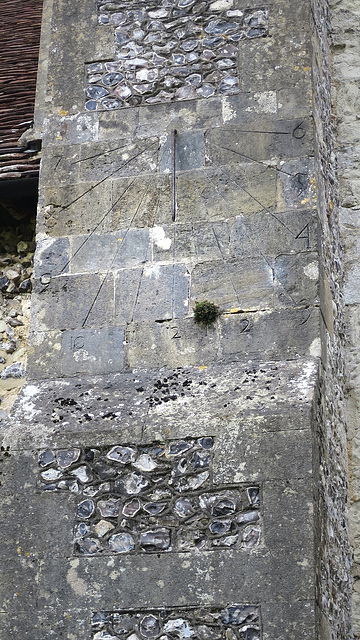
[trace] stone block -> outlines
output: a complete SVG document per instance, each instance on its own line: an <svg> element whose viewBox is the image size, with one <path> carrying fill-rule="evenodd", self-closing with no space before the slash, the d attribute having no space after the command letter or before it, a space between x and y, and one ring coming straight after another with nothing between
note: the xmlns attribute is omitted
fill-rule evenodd
<svg viewBox="0 0 360 640"><path fill-rule="evenodd" d="M281 480L301 478L309 478L312 470L312 462L311 451L312 445L309 429L267 433L233 428L228 433L225 426L219 440L222 445L215 453L213 478L215 483L248 482L256 482L268 480ZM232 447L224 457L225 441L231 437ZM261 461L267 459L264 467Z"/></svg>
<svg viewBox="0 0 360 640"><path fill-rule="evenodd" d="M139 177L114 179L112 182L112 211L109 216L111 228L113 230L130 226L138 228L145 227L149 227L170 222L172 217L171 206L171 183L170 176L164 176L152 175Z"/></svg>
<svg viewBox="0 0 360 640"><path fill-rule="evenodd" d="M38 216L39 230L51 236L66 236L95 233L103 233L111 230L110 223L112 218L111 181L105 181L100 184L94 182L71 185L65 185L61 187L44 188L44 202Z"/></svg>
<svg viewBox="0 0 360 640"><path fill-rule="evenodd" d="M79 166L79 177L81 181L101 181L109 178L142 174L153 174L157 167L158 155L158 142L157 138L151 138L144 140L136 141L132 143L125 138L110 142L104 142L94 143L90 145L84 144L81 146Z"/></svg>
<svg viewBox="0 0 360 640"><path fill-rule="evenodd" d="M285 161L281 161L278 166L278 210L285 211L295 209L316 209L316 196L315 173L314 162L312 158L298 158Z"/></svg>
<svg viewBox="0 0 360 640"><path fill-rule="evenodd" d="M115 306L114 321L116 325L125 325L134 320L135 307L139 291L140 283L142 279L143 272L143 268L138 268L134 269L124 269L115 273Z"/></svg>
<svg viewBox="0 0 360 640"><path fill-rule="evenodd" d="M71 258L69 268L72 273L90 273L106 272L120 268L135 266L141 265L150 259L149 250L149 235L147 229L128 229L120 229L116 234L110 233L100 235L95 233L87 236L77 236L72 238Z"/></svg>
<svg viewBox="0 0 360 640"><path fill-rule="evenodd" d="M66 145L62 145L45 147L42 153L42 161L40 173L41 182L40 183L40 190L42 185L58 187L77 183L79 179L79 171L80 145Z"/></svg>
<svg viewBox="0 0 360 640"><path fill-rule="evenodd" d="M306 87L299 88L295 86L280 88L277 92L278 113L280 118L303 117L307 117L312 111L312 89L310 84Z"/></svg>
<svg viewBox="0 0 360 640"><path fill-rule="evenodd" d="M50 145L79 144L86 142L97 141L99 132L99 124L97 116L89 113L85 114L78 114L71 116L54 117L44 120L43 142L46 146Z"/></svg>
<svg viewBox="0 0 360 640"><path fill-rule="evenodd" d="M229 126L236 125L240 130L243 123L247 128L252 124L256 125L259 119L266 122L271 123L279 118L278 114L277 93L274 91L252 92L241 92L237 94L229 96L222 97L222 107L223 123Z"/></svg>
<svg viewBox="0 0 360 640"><path fill-rule="evenodd" d="M259 309L272 308L273 304L273 269L269 261L260 258L243 261L214 261L198 264L191 273L191 301L193 306L195 301L208 299L218 306L223 310L235 307L243 311Z"/></svg>
<svg viewBox="0 0 360 640"><path fill-rule="evenodd" d="M301 479L265 481L262 487L262 513L266 538L266 544L271 548L285 547L290 539L297 547L309 548L313 547L313 487L309 477ZM307 426L309 430L309 421Z"/></svg>
<svg viewBox="0 0 360 640"><path fill-rule="evenodd" d="M149 409L148 391L150 393L156 380L153 376L137 373L136 377L130 372L109 375L62 377L58 374L56 379L34 380L24 385L14 407L13 417L8 426L4 440L4 446L10 446L10 450L21 448L29 449L33 463L37 464L34 455L34 447L39 450L78 447L80 442L91 447L141 441L141 436ZM17 464L11 456L9 477L10 481L8 490L9 495L17 482ZM57 353L59 364L61 359Z"/></svg>
<svg viewBox="0 0 360 640"><path fill-rule="evenodd" d="M84 329L73 331L64 331L62 335L61 364L61 372L63 376L71 376L77 374L86 374L91 375L106 374L123 370L125 365L124 354L124 342L125 332L124 327L108 327L100 329Z"/></svg>
<svg viewBox="0 0 360 640"><path fill-rule="evenodd" d="M267 91L292 86L299 88L300 86L309 88L311 84L311 49L309 41L309 28L308 5L292 1L287 3L283 2L271 3L268 10L269 20L269 33L271 37L239 41L239 65L240 89L244 91Z"/></svg>
<svg viewBox="0 0 360 640"><path fill-rule="evenodd" d="M115 110L110 112L104 111L100 111L96 113L99 124L99 141L113 141L114 139L121 138L133 139L137 134L139 123L140 111L144 110L144 106L141 110L135 107L125 109ZM149 134L153 136L158 134Z"/></svg>
<svg viewBox="0 0 360 640"><path fill-rule="evenodd" d="M269 123L258 120L255 126L245 128L228 126L220 130L216 129L210 131L206 137L206 152L210 162L215 165L231 164L248 162L255 163L260 163L278 158L302 157L313 153L312 128L312 120L300 118L295 120L275 120L269 128Z"/></svg>
<svg viewBox="0 0 360 640"><path fill-rule="evenodd" d="M130 368L148 367L152 368L168 366L173 367L204 365L214 362L217 356L219 345L219 336L216 327L204 328L194 324L192 319L174 319L164 323L133 322L127 326L126 337L126 353Z"/></svg>
<svg viewBox="0 0 360 640"><path fill-rule="evenodd" d="M285 359L307 355L318 355L317 352L313 354L311 350L319 335L319 317L318 310L309 308L296 310L290 309L274 312L258 312L250 314L232 314L224 320L221 330L222 334L221 347L224 361L231 361L240 359ZM291 342L287 339L289 335L293 336Z"/></svg>
<svg viewBox="0 0 360 640"><path fill-rule="evenodd" d="M249 438L252 432L268 434L309 428L312 397L316 374L316 363L300 360L289 363L268 363L243 365L235 364L190 367L163 371L151 387L143 384L145 397L151 405L145 427L144 436L146 440L163 440L180 437L197 437L199 433L215 437L214 451L220 460L226 446L226 439L231 442L234 434L248 432ZM169 394L167 386L171 389L172 401L166 401L162 398ZM225 429L224 442L220 435Z"/></svg>
<svg viewBox="0 0 360 640"><path fill-rule="evenodd" d="M273 213L267 210L250 215L238 216L232 225L228 224L230 233L230 243L224 241L225 231L216 227L223 254L226 258L235 257L248 257L261 255L265 258L275 257L281 253L296 253L311 250L316 250L317 242L316 213L307 211L282 213ZM229 248L232 253L228 254Z"/></svg>
<svg viewBox="0 0 360 640"><path fill-rule="evenodd" d="M28 356L26 370L26 376L28 380L41 379L52 377L57 377L61 375L60 361L59 356L61 349L61 331L57 330L47 331L36 331L35 328L30 331L28 341Z"/></svg>
<svg viewBox="0 0 360 640"><path fill-rule="evenodd" d="M139 125L137 133L140 137L157 136L167 134L175 128L180 134L195 129L206 128L220 125L222 121L221 112L221 101L217 98L211 98L204 100L193 100L177 102L170 104L157 104L150 107L142 107L139 111Z"/></svg>
<svg viewBox="0 0 360 640"><path fill-rule="evenodd" d="M276 206L276 171L253 162L252 164L240 164L235 167L210 167L205 170L201 169L178 174L176 180L176 222L192 224L195 228L200 223L225 219L236 216L240 213L251 213ZM144 177L133 182L126 180L113 180L113 211L111 215L113 229L121 228L127 224L139 227L171 224L172 215L171 200L171 182L168 176Z"/></svg>
<svg viewBox="0 0 360 640"><path fill-rule="evenodd" d="M204 132L193 130L188 132L178 133L175 137L175 171L187 171L203 167L205 162L205 155ZM172 171L173 161L172 151L173 139L172 133L169 133L164 144L161 145L159 156L159 171L162 173L168 173Z"/></svg>
<svg viewBox="0 0 360 640"><path fill-rule="evenodd" d="M69 271L69 240L65 237L55 239L49 238L45 238L38 241L37 244L34 263L34 276L38 278L49 277L60 275Z"/></svg>
<svg viewBox="0 0 360 640"><path fill-rule="evenodd" d="M87 274L83 275L63 276L52 278L50 283L42 284L40 280L35 281L32 305L32 312L34 320L32 330L42 331L67 329L110 325L113 321L113 296L114 286L112 274ZM81 290L81 297L78 295Z"/></svg>
<svg viewBox="0 0 360 640"><path fill-rule="evenodd" d="M288 602L285 604L272 601L262 604L263 634L264 640L273 640L274 636L278 640L316 640L317 636L315 629L315 617L314 602L311 600Z"/></svg>

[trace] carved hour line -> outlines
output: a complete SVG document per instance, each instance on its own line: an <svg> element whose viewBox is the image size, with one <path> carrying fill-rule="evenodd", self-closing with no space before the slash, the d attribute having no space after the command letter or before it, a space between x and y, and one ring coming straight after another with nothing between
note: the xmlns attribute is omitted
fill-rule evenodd
<svg viewBox="0 0 360 640"><path fill-rule="evenodd" d="M254 196L247 190L235 180L220 166L220 171L230 180L246 193L249 197L255 201L258 205L262 207L262 210L266 211L270 215L290 233L294 237L296 236L291 229L279 218L273 213L265 206Z"/></svg>
<svg viewBox="0 0 360 640"><path fill-rule="evenodd" d="M307 241L307 249L310 249L310 236L309 223L307 223L300 232L296 235L295 239L306 239ZM304 233L305 231L305 235L301 235Z"/></svg>
<svg viewBox="0 0 360 640"><path fill-rule="evenodd" d="M129 144L125 144L120 146L119 146L112 149L109 149L105 151L89 156L85 158L81 158L71 163L71 165L77 164L88 160L96 158L121 149L125 149L128 145Z"/></svg>
<svg viewBox="0 0 360 640"><path fill-rule="evenodd" d="M217 145L220 146L218 147L224 149L249 160L252 162L265 166L267 168L274 169L280 173L283 173L291 177L295 177L299 174L293 174L277 167L274 167L263 161L260 161L250 157L236 150L221 145Z"/></svg>
<svg viewBox="0 0 360 640"><path fill-rule="evenodd" d="M121 249L124 245L126 237L133 223L144 198L147 192L147 187L141 197L137 208L124 235L122 242L117 249L114 255L110 265L102 281L101 282L97 292L89 309L83 322L82 327L84 328L86 323L97 300L108 276L110 272Z"/></svg>
<svg viewBox="0 0 360 640"><path fill-rule="evenodd" d="M111 207L104 215L101 219L95 226L90 233L86 237L76 250L69 260L66 263L58 275L59 275L70 265L72 261L88 241L107 217L112 212L114 208L125 194L131 187L135 183L136 177L130 183Z"/></svg>
<svg viewBox="0 0 360 640"><path fill-rule="evenodd" d="M61 208L64 210L68 208L74 204L84 196L91 192L91 191L95 189L118 172L143 153L158 143L157 139L156 141L147 146L146 148L140 151L125 162L119 167L115 170L103 178L98 182L94 185L90 187L83 193L66 205Z"/></svg>
<svg viewBox="0 0 360 640"><path fill-rule="evenodd" d="M131 322L135 321L134 320L135 311L139 295L142 280L145 266L144 265L146 264L148 255L149 245L148 245L145 257L144 264L142 267L136 294L133 306L131 317ZM155 222L159 206L160 198L160 192L159 192L156 206L155 215ZM141 204L141 201L137 210L137 212Z"/></svg>
<svg viewBox="0 0 360 640"><path fill-rule="evenodd" d="M287 290L279 278L273 266L270 261L258 246L259 253L265 262L276 278L280 286L291 301L296 307L297 305L295 299L289 294ZM248 229L244 218L242 218L245 232L251 242L253 240L252 236ZM225 202L227 202L225 197L218 190L218 192ZM221 169L224 174L227 175L224 170ZM235 184L238 184L228 176ZM276 220L278 220L276 216L274 216ZM207 179L210 181L210 178ZM241 189L240 185L238 185ZM233 287L234 289L234 284Z"/></svg>
<svg viewBox="0 0 360 640"><path fill-rule="evenodd" d="M208 217L209 224L215 240L220 256L225 267L228 266L224 255L222 251L220 243L214 228L213 222L210 219L210 215L206 206L206 213ZM238 294L230 272L229 270L228 274L230 282L234 292L235 297L239 306L240 306L240 302ZM224 199L225 203L227 204L225 197L220 192L217 185L213 185L213 184L209 177L206 175L206 179L212 184L220 197Z"/></svg>

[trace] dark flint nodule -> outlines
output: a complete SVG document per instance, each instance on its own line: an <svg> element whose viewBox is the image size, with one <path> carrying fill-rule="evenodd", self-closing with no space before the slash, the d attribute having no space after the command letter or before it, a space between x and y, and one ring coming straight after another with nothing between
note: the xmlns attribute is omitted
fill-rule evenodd
<svg viewBox="0 0 360 640"><path fill-rule="evenodd" d="M164 502L155 502L151 503L148 503L143 506L144 510L149 513L149 514L154 516L159 514L160 513L166 508L167 504Z"/></svg>
<svg viewBox="0 0 360 640"><path fill-rule="evenodd" d="M107 480L114 477L117 474L116 469L101 461L99 461L95 463L93 468L101 480Z"/></svg>
<svg viewBox="0 0 360 640"><path fill-rule="evenodd" d="M240 524L245 524L255 522L259 520L259 511L257 510L253 510L242 513L241 513L235 518L237 523Z"/></svg>
<svg viewBox="0 0 360 640"><path fill-rule="evenodd" d="M87 524L85 523L81 523L77 526L76 530L76 534L81 537L85 536L89 531L89 528Z"/></svg>
<svg viewBox="0 0 360 640"><path fill-rule="evenodd" d="M245 622L251 622L255 621L258 617L258 611L257 607L251 606L234 605L230 605L221 612L221 621L225 624L230 624L239 625Z"/></svg>
<svg viewBox="0 0 360 640"><path fill-rule="evenodd" d="M170 544L170 531L166 529L160 529L158 530L148 531L144 533L141 533L140 540L140 544L143 549L147 551L152 551L165 550L169 548Z"/></svg>
<svg viewBox="0 0 360 640"><path fill-rule="evenodd" d="M257 487L250 487L247 489L247 493L251 504L255 505L259 505L260 503L260 495L259 488Z"/></svg>
<svg viewBox="0 0 360 640"><path fill-rule="evenodd" d="M210 463L210 453L208 453L204 451L199 451L201 452L195 452L192 457L190 461L190 463L193 467L195 469L206 469L209 467Z"/></svg>
<svg viewBox="0 0 360 640"><path fill-rule="evenodd" d="M133 499L125 504L122 510L123 515L127 517L133 517L137 514L141 507L140 501L137 499Z"/></svg>
<svg viewBox="0 0 360 640"><path fill-rule="evenodd" d="M109 620L108 616L104 612L100 611L102 612L94 612L92 615L91 620L91 624L92 626L100 628L104 626Z"/></svg>
<svg viewBox="0 0 360 640"><path fill-rule="evenodd" d="M81 453L79 449L74 449L70 450L59 450L56 452L56 456L59 467L63 469L67 468L79 459Z"/></svg>
<svg viewBox="0 0 360 640"><path fill-rule="evenodd" d="M169 454L167 455L176 456L190 449L193 445L188 442L184 441L177 441L179 442L175 442L170 445Z"/></svg>
<svg viewBox="0 0 360 640"><path fill-rule="evenodd" d="M133 448L129 447L121 446L115 446L108 452L106 457L111 460L118 462L125 465L135 461L136 457L136 452Z"/></svg>
<svg viewBox="0 0 360 640"><path fill-rule="evenodd" d="M121 534L116 534L110 537L109 542L109 547L113 552L118 553L126 553L132 550L135 545L133 537L127 533L119 533Z"/></svg>
<svg viewBox="0 0 360 640"><path fill-rule="evenodd" d="M232 523L231 520L225 520L223 521L217 520L212 521L209 526L210 531L214 534L222 534L227 532L230 531Z"/></svg>
<svg viewBox="0 0 360 640"><path fill-rule="evenodd" d="M202 448L207 450L213 448L214 443L214 439L211 437L204 437L199 439L199 443Z"/></svg>
<svg viewBox="0 0 360 640"><path fill-rule="evenodd" d="M194 509L192 504L190 500L186 498L178 498L180 499L176 500L175 507L175 512L182 518L187 517L194 513Z"/></svg>

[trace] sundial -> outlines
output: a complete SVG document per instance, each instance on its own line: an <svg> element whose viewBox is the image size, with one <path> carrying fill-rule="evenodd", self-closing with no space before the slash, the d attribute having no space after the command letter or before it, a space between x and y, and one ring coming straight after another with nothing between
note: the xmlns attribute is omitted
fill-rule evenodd
<svg viewBox="0 0 360 640"><path fill-rule="evenodd" d="M134 323L157 322L156 331L165 332L180 350L187 347L182 322L191 318L194 300L213 296L225 314L263 312L273 309L274 288L279 307L298 307L303 302L302 293L293 292L294 284L284 279L284 263L276 256L310 250L313 245L311 198L311 162L306 159L311 149L311 123L305 116L288 120L270 117L268 112L251 117L251 109L269 100L269 94L247 93L248 106L244 106L244 94L239 94L239 50L255 42L264 47L270 38L268 7L250 7L228 0L209 2L183 0L173 3L96 2L99 33L107 31L113 41L112 57L86 62L84 117L117 123L112 139L87 143L61 151L48 160L60 187L49 188L45 208L46 228L52 236L71 234L70 248L59 267L50 274L43 268L40 278L43 293L50 291L57 276L96 273L96 279L73 314L71 338L67 339L67 315L60 310L60 327L56 327L56 313L49 324L63 331L63 349L77 354L77 346L86 342L83 333L103 326L118 327L126 333L108 338L128 345L137 341ZM255 316L242 316L238 331L250 333ZM221 108L224 117L206 119L206 112ZM244 284L248 277L260 289L253 295L253 285ZM131 136L125 123L132 122L131 112L135 114ZM98 350L100 336L91 349ZM302 322L310 318L307 310Z"/></svg>

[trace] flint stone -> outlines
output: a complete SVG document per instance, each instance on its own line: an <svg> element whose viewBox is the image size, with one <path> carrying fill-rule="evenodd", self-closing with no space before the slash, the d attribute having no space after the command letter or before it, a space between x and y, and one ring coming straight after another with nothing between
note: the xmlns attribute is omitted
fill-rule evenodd
<svg viewBox="0 0 360 640"><path fill-rule="evenodd" d="M170 547L170 531L166 529L157 529L159 530L148 531L140 534L140 544L143 549L147 551L156 551L165 550Z"/></svg>
<svg viewBox="0 0 360 640"><path fill-rule="evenodd" d="M110 498L109 500L103 500L98 502L97 505L102 517L118 517L120 510L121 502L122 501Z"/></svg>
<svg viewBox="0 0 360 640"><path fill-rule="evenodd" d="M158 618L152 615L148 615L143 617L141 621L139 627L141 635L146 638L155 638L159 635L160 631L160 624Z"/></svg>
<svg viewBox="0 0 360 640"><path fill-rule="evenodd" d="M129 447L115 446L107 453L106 457L111 460L113 460L122 464L127 464L136 460L136 454L137 456L136 450Z"/></svg>
<svg viewBox="0 0 360 640"><path fill-rule="evenodd" d="M55 457L54 453L50 450L43 451L45 452L40 453L38 458L40 467L44 467L47 466L55 461Z"/></svg>
<svg viewBox="0 0 360 640"><path fill-rule="evenodd" d="M90 518L93 514L95 510L95 504L92 500L88 499L78 504L77 510L77 514L79 518Z"/></svg>
<svg viewBox="0 0 360 640"><path fill-rule="evenodd" d="M83 555L92 555L97 553L101 551L102 549L100 542L98 540L91 538L84 538L86 539L77 540L75 544L75 550L79 553Z"/></svg>
<svg viewBox="0 0 360 640"><path fill-rule="evenodd" d="M119 533L121 534L116 534L110 537L109 542L109 548L116 553L126 553L130 551L135 547L135 543L133 538L130 534L124 533Z"/></svg>

